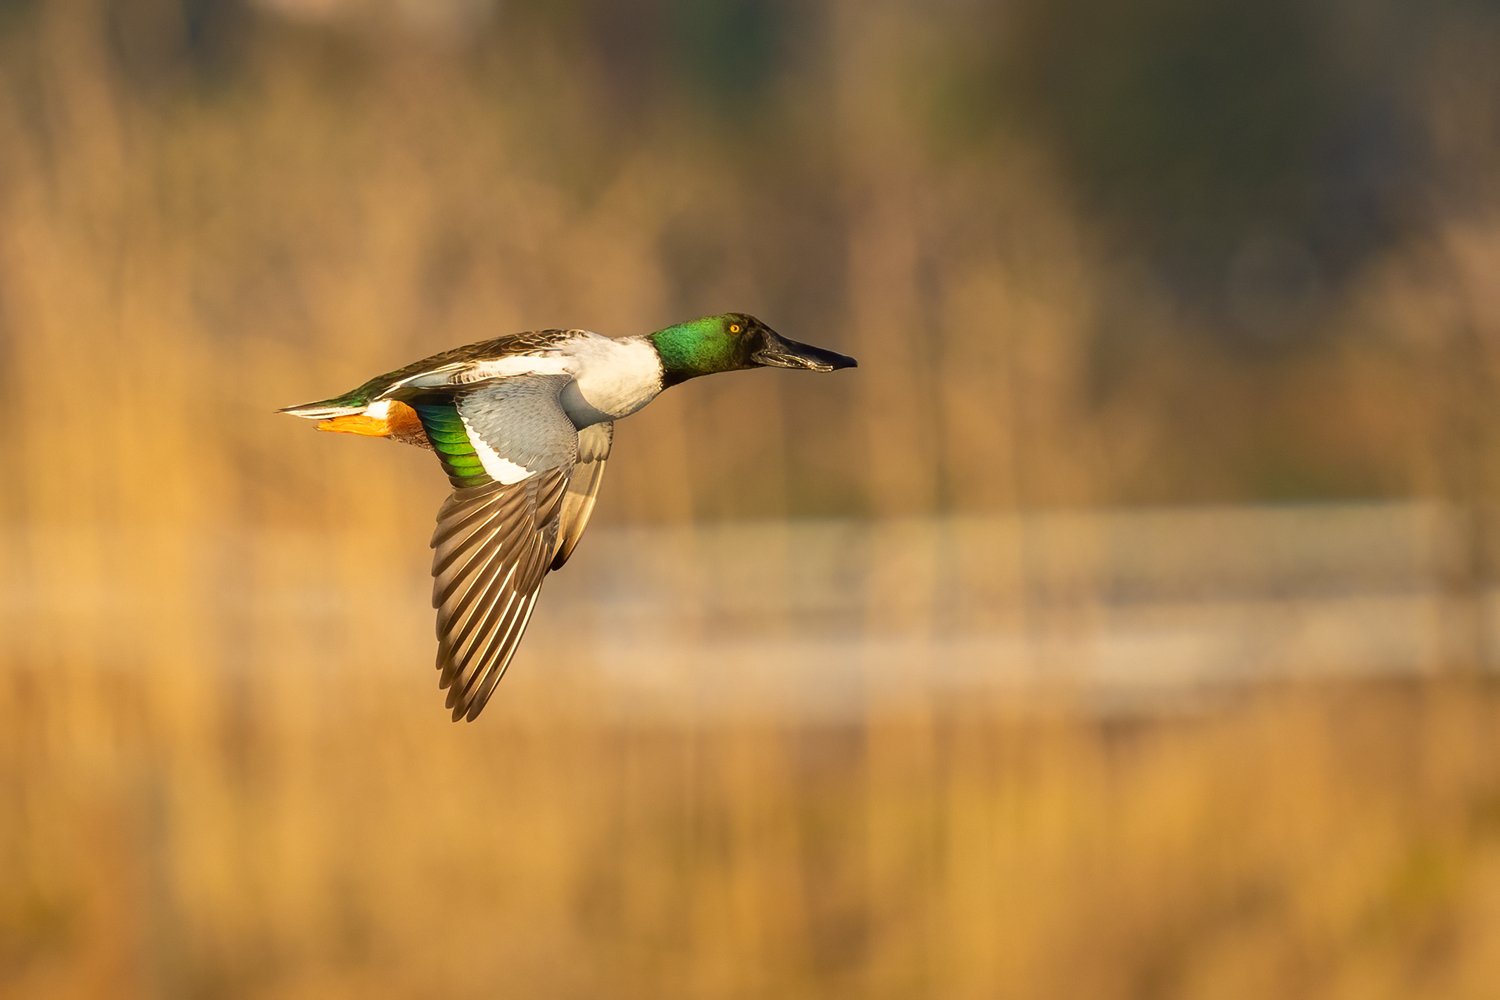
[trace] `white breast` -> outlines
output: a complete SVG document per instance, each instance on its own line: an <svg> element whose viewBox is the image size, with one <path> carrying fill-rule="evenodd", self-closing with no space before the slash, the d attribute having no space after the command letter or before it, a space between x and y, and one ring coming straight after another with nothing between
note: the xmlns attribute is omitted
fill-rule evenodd
<svg viewBox="0 0 1500 1000"><path fill-rule="evenodd" d="M562 395L563 407L576 426L582 427L626 416L646 405L661 392L663 372L659 356L653 345L643 337L614 339L592 334L587 334L566 345L575 381L566 387Z"/></svg>
<svg viewBox="0 0 1500 1000"><path fill-rule="evenodd" d="M572 379L560 396L564 409L577 428L582 428L629 415L650 402L662 389L663 368L655 347L644 337L616 339L585 331L570 331L576 335L552 346L526 353L471 363L461 362L409 377L386 391L409 387L443 386L525 375L570 375Z"/></svg>

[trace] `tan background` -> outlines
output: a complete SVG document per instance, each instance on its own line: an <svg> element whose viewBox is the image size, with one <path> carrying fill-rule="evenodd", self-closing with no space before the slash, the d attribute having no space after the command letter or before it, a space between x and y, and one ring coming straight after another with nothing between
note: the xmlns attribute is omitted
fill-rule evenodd
<svg viewBox="0 0 1500 1000"><path fill-rule="evenodd" d="M1486 997L1500 980L1500 792L1489 592L1500 257L1494 16L1454 3L1411 15L1395 4L1135 5L1134 16L1043 3L302 3L32 3L0 7L0 460L0 992L17 996L399 996ZM551 324L629 335L725 308L751 310L789 336L857 355L860 369L827 377L758 371L687 385L622 425L594 528L567 570L549 582L520 657L479 723L449 725L434 683L425 540L444 485L427 454L322 434L271 413L454 344Z"/></svg>

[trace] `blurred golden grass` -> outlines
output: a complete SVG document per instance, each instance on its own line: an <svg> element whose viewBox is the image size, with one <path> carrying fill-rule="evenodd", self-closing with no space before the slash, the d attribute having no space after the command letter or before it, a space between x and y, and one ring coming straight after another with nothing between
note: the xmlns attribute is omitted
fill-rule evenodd
<svg viewBox="0 0 1500 1000"><path fill-rule="evenodd" d="M1500 975L1500 698L1493 689L1445 683L1284 688L1255 694L1236 706L1175 719L1092 721L1059 705L1022 707L989 700L877 710L854 726L815 725L754 716L657 725L623 717L587 685L537 700L498 699L478 726L442 726L400 686L346 667L332 679L362 691L333 713L312 702L301 679L280 670L232 685L166 683L145 672L98 674L60 695L44 671L8 671L0 695L0 791L9 805L0 840L7 876L0 886L0 988L14 996L724 996L1485 997Z"/></svg>
<svg viewBox="0 0 1500 1000"><path fill-rule="evenodd" d="M130 85L117 54L152 36L88 3L31 5L32 29L0 38L0 382L6 405L0 524L0 992L21 996L157 995L1327 997L1489 996L1500 979L1500 800L1495 693L1448 683L1279 689L1194 719L1102 723L1060 706L968 702L867 707L846 727L743 714L656 724L625 714L601 680L535 665L471 727L454 727L383 667L392 634L360 594L423 578L422 534L443 486L427 456L312 435L269 412L452 344L556 322L634 333L695 313L778 302L800 325L788 333L860 356L858 378L799 383L749 375L666 398L622 428L599 523L753 514L1001 510L1043 503L1100 503L1189 478L1229 449L1180 434L1182 413L1279 414L1283 431L1329 455L1374 454L1390 484L1441 482L1448 378L1464 358L1409 370L1431 352L1429 300L1480 306L1490 243L1460 233L1470 293L1374 271L1353 319L1411 334L1411 355L1311 350L1292 385L1232 379L1228 363L1159 337L1178 317L1100 246L1026 144L932 155L863 72L901 44L903 23L855 31L856 6L841 5L828 94L809 90L783 139L811 147L818 192L754 185L692 124L646 121L632 140L599 104L592 70L540 45L518 66L466 75L443 54L395 44L343 75L336 41L270 35L224 93L168 79ZM1104 398L1091 397L1089 337L1107 308L1138 328L1149 360ZM909 573L872 582L868 620L911 611ZM237 610L322 601L339 609L315 621ZM327 541L306 559L261 540L287 530ZM936 555L918 589L935 602Z"/></svg>

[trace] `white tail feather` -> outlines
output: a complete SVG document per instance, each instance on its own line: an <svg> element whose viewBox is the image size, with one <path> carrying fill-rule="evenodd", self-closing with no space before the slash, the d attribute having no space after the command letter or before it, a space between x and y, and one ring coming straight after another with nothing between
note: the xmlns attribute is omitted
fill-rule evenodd
<svg viewBox="0 0 1500 1000"><path fill-rule="evenodd" d="M306 419L329 419L363 412L365 408L361 406L335 406L319 402L292 406L279 409L278 412Z"/></svg>

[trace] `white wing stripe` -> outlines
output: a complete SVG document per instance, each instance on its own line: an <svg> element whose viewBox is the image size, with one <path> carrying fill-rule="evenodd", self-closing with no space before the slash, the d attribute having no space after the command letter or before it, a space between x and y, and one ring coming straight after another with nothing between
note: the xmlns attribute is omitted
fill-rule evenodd
<svg viewBox="0 0 1500 1000"><path fill-rule="evenodd" d="M498 454L475 429L468 418L460 412L460 417L468 437L478 456L485 471L494 481L508 485L516 483L533 475L536 470L529 469Z"/></svg>

